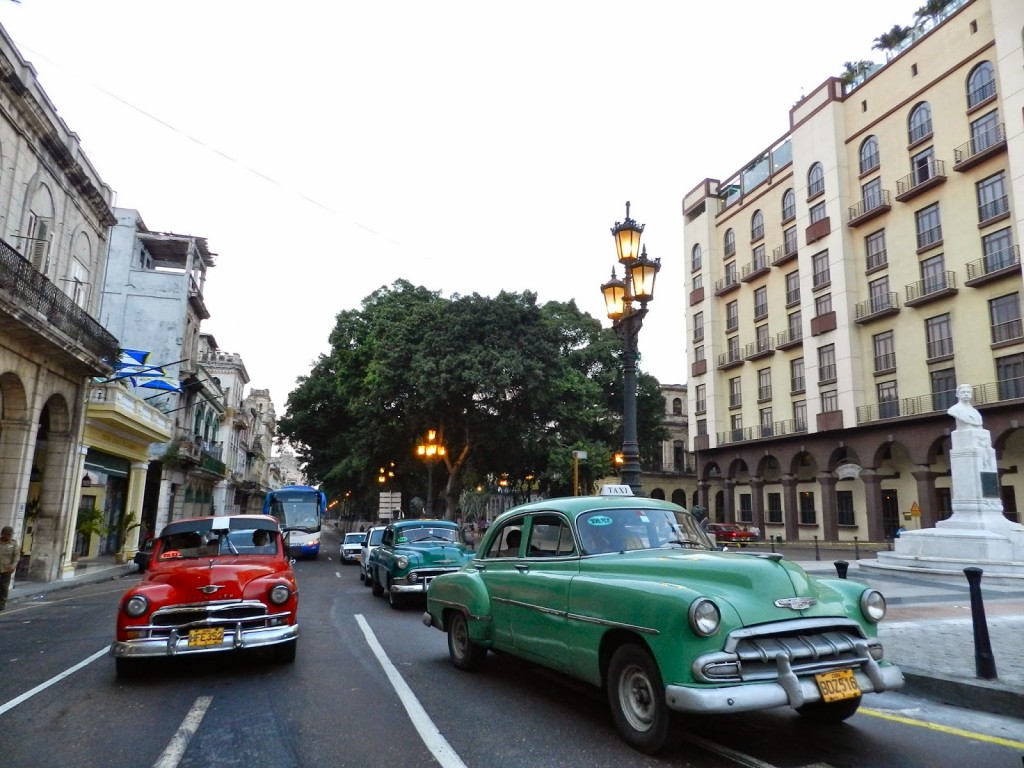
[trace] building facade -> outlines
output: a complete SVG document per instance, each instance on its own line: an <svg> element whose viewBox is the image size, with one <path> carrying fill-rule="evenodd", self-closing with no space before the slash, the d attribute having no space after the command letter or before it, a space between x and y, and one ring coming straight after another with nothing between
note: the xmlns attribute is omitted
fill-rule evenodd
<svg viewBox="0 0 1024 768"><path fill-rule="evenodd" d="M660 387L664 402L663 423L670 437L662 443L660 455L655 457L651 468L644 469L641 475L641 484L647 496L667 500L689 509L697 503L696 486L696 457L689 449L687 413L686 409L687 385L664 384Z"/></svg>
<svg viewBox="0 0 1024 768"><path fill-rule="evenodd" d="M999 494L1007 516L1018 521L1018 498L1024 494L1024 435L1020 422L1024 396L1024 329L1022 325L1020 239L1024 206L1024 5L1018 0L953 0L942 13L916 27L886 61L845 80L832 77L790 109L790 129L724 181L707 178L683 198L688 345L690 366L688 417L697 466L699 499L713 519L757 524L765 534L799 539L883 541L901 527L929 527L950 514L949 415L957 384L969 383L998 453ZM879 19L880 30L895 20Z"/></svg>
<svg viewBox="0 0 1024 768"><path fill-rule="evenodd" d="M12 526L24 549L18 578L57 579L71 553L70 540L81 475L80 439L84 428L88 380L107 376L118 353L118 339L98 322L109 226L113 223L112 193L83 153L77 136L67 127L38 82L34 68L24 60L5 31L0 29L0 278L0 524Z"/></svg>

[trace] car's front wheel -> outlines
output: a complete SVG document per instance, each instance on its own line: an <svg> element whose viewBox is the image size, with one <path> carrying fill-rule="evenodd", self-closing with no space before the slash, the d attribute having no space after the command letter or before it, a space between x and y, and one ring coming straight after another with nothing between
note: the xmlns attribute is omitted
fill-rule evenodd
<svg viewBox="0 0 1024 768"><path fill-rule="evenodd" d="M404 597L394 589L389 578L387 591L388 593L388 601L391 608L399 611L404 605Z"/></svg>
<svg viewBox="0 0 1024 768"><path fill-rule="evenodd" d="M451 661L456 668L468 671L478 668L486 657L487 649L473 642L470 638L467 618L460 612L453 612L447 616L447 630L448 644Z"/></svg>
<svg viewBox="0 0 1024 768"><path fill-rule="evenodd" d="M615 651L609 665L607 679L607 693L615 725L621 736L630 746L646 754L655 754L678 743L679 731L675 716L666 703L664 684L657 665L647 650L636 644L626 644Z"/></svg>
<svg viewBox="0 0 1024 768"><path fill-rule="evenodd" d="M809 703L797 708L798 713L810 720L821 723L838 723L844 721L855 714L860 706L862 697L858 696L852 698L831 702L820 701Z"/></svg>

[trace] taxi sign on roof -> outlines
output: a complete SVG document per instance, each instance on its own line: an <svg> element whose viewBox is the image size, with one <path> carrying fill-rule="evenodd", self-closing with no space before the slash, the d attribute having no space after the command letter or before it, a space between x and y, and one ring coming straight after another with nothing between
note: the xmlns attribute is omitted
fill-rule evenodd
<svg viewBox="0 0 1024 768"><path fill-rule="evenodd" d="M599 496L633 496L632 487L626 484L606 484L601 487Z"/></svg>

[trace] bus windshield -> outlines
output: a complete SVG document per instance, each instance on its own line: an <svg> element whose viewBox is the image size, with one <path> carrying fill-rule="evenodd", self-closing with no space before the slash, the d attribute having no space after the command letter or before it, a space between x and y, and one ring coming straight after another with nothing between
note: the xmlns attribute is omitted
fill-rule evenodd
<svg viewBox="0 0 1024 768"><path fill-rule="evenodd" d="M274 517L284 531L293 530L305 533L320 532L324 510L324 494L313 488L286 487L268 493L265 504L265 513Z"/></svg>

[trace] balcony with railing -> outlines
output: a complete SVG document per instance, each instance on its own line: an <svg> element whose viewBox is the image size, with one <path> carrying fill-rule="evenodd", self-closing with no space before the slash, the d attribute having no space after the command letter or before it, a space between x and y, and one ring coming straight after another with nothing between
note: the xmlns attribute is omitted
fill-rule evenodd
<svg viewBox="0 0 1024 768"><path fill-rule="evenodd" d="M770 338L766 337L747 344L744 351L744 359L749 360L757 359L774 354L774 341Z"/></svg>
<svg viewBox="0 0 1024 768"><path fill-rule="evenodd" d="M868 254L866 260L866 274L870 274L887 266L888 262L886 249L879 250Z"/></svg>
<svg viewBox="0 0 1024 768"><path fill-rule="evenodd" d="M992 128L979 134L964 144L954 149L954 161L953 170L957 172L963 172L1007 150L1007 145L1005 125L1001 123Z"/></svg>
<svg viewBox="0 0 1024 768"><path fill-rule="evenodd" d="M782 437L788 435L807 433L807 426L805 421L793 419L745 428L736 428L716 433L718 445L731 444L748 441Z"/></svg>
<svg viewBox="0 0 1024 768"><path fill-rule="evenodd" d="M991 343L994 345L1001 345L1018 342L1024 339L1024 327L1020 318L1016 318L1011 320L991 325Z"/></svg>
<svg viewBox="0 0 1024 768"><path fill-rule="evenodd" d="M783 350L795 346L801 343L803 339L801 327L795 327L778 332L776 336L776 350Z"/></svg>
<svg viewBox="0 0 1024 768"><path fill-rule="evenodd" d="M743 282L749 282L769 272L770 268L766 257L762 254L743 266L741 278Z"/></svg>
<svg viewBox="0 0 1024 768"><path fill-rule="evenodd" d="M926 362L930 363L949 358L953 356L953 341L951 337L943 337L926 342Z"/></svg>
<svg viewBox="0 0 1024 768"><path fill-rule="evenodd" d="M891 210L890 190L880 190L879 192L868 196L849 207L848 212L849 217L848 222L848 227L857 227L873 219L878 216Z"/></svg>
<svg viewBox="0 0 1024 768"><path fill-rule="evenodd" d="M740 287L740 283L735 274L731 274L717 280L715 284L715 296L721 296L739 288Z"/></svg>
<svg viewBox="0 0 1024 768"><path fill-rule="evenodd" d="M945 182L947 178L945 170L945 162L937 159L931 159L922 164L909 174L896 182L896 201L905 202L914 198L928 190Z"/></svg>
<svg viewBox="0 0 1024 768"><path fill-rule="evenodd" d="M772 254L772 266L778 266L786 263L798 257L798 246L797 239L793 237L783 244L774 248Z"/></svg>
<svg viewBox="0 0 1024 768"><path fill-rule="evenodd" d="M735 367L744 364L744 359L740 350L738 348L731 349L718 355L718 369L723 370Z"/></svg>
<svg viewBox="0 0 1024 768"><path fill-rule="evenodd" d="M936 247L943 242L943 236L941 224L921 230L917 234L917 250L919 252Z"/></svg>
<svg viewBox="0 0 1024 768"><path fill-rule="evenodd" d="M857 423L861 424L890 419L932 415L946 412L957 400L955 388L913 397L886 401L857 407L856 412ZM1024 377L1014 377L973 387L973 405L981 406L1018 400L1024 400Z"/></svg>
<svg viewBox="0 0 1024 768"><path fill-rule="evenodd" d="M993 252L980 259L966 265L967 278L965 285L971 287L977 286L1009 276L1019 278L1021 273L1021 266L1019 246L1014 245L1008 248Z"/></svg>
<svg viewBox="0 0 1024 768"><path fill-rule="evenodd" d="M957 290L955 271L944 271L905 286L906 296L904 303L908 307L922 304L956 294Z"/></svg>
<svg viewBox="0 0 1024 768"><path fill-rule="evenodd" d="M979 226L987 225L1009 216L1010 210L1008 196L1005 195L993 200L978 206L978 216Z"/></svg>
<svg viewBox="0 0 1024 768"><path fill-rule="evenodd" d="M35 330L40 340L45 340L54 348L40 347L40 351L50 354L54 352L64 355L70 354L75 360L74 371L86 375L106 374L110 364L118 357L119 344L117 339L5 241L0 240L0 292L17 311L16 318L0 311L0 332L11 337L23 334L27 328ZM53 336L55 331L65 338L59 340Z"/></svg>
<svg viewBox="0 0 1024 768"><path fill-rule="evenodd" d="M897 292L886 292L859 303L855 306L855 322L860 323L870 322L900 312L900 307Z"/></svg>

